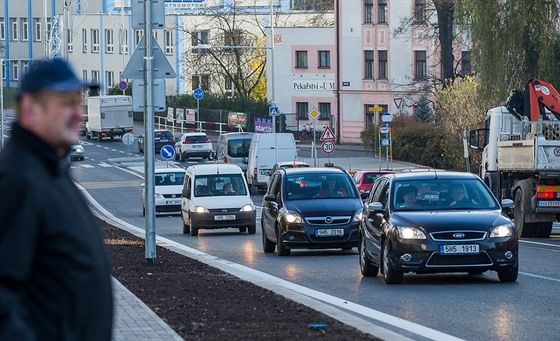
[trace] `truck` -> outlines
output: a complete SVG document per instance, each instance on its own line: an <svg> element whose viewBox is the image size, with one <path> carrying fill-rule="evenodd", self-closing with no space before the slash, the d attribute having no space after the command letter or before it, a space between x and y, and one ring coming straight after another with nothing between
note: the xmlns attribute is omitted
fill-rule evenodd
<svg viewBox="0 0 560 341"><path fill-rule="evenodd" d="M483 152L479 171L479 175L497 198L514 200L514 206L512 214L516 231L520 237L533 238L549 238L554 222L560 220L560 95L552 85L541 80L532 79L527 82L525 92L513 91L505 106L493 108L486 112L485 127L469 131L470 146Z"/></svg>
<svg viewBox="0 0 560 341"><path fill-rule="evenodd" d="M121 95L108 95L106 96L93 96L87 98L87 111L86 134L87 139L95 138L100 142L104 138L109 138L112 140L116 137L121 138L126 133L132 132L134 123L133 120L132 97Z"/></svg>

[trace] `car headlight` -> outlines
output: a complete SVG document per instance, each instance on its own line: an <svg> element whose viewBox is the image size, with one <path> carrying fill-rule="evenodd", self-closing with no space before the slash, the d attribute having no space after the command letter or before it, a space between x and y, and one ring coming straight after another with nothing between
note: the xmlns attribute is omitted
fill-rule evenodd
<svg viewBox="0 0 560 341"><path fill-rule="evenodd" d="M242 212L250 212L254 210L254 206L251 204L247 204L243 206L240 210Z"/></svg>
<svg viewBox="0 0 560 341"><path fill-rule="evenodd" d="M288 211L285 217L289 224L290 223L301 223L303 222L303 218L297 213L296 212Z"/></svg>
<svg viewBox="0 0 560 341"><path fill-rule="evenodd" d="M489 237L492 238L498 238L509 237L513 235L513 227L510 225L501 225L492 229L492 230Z"/></svg>
<svg viewBox="0 0 560 341"><path fill-rule="evenodd" d="M402 239L426 239L425 235L420 229L412 227L398 227L399 238Z"/></svg>
<svg viewBox="0 0 560 341"><path fill-rule="evenodd" d="M361 209L357 210L354 214L353 218L353 222L358 222L362 220L363 214L363 209Z"/></svg>
<svg viewBox="0 0 560 341"><path fill-rule="evenodd" d="M207 213L209 212L205 207L201 206L197 206L194 208L194 212L197 213Z"/></svg>
<svg viewBox="0 0 560 341"><path fill-rule="evenodd" d="M154 194L156 195L154 195L156 199L162 199L165 197L161 194L157 193Z"/></svg>

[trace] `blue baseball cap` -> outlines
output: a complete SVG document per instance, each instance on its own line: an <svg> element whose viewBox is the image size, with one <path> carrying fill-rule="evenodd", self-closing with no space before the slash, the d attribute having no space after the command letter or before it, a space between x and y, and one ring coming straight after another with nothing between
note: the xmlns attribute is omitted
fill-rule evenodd
<svg viewBox="0 0 560 341"><path fill-rule="evenodd" d="M71 92L99 86L95 84L89 84L84 82L78 78L69 64L61 58L52 59L37 61L33 62L27 73L23 76L19 90L19 97L24 94L31 94L46 90L57 92Z"/></svg>

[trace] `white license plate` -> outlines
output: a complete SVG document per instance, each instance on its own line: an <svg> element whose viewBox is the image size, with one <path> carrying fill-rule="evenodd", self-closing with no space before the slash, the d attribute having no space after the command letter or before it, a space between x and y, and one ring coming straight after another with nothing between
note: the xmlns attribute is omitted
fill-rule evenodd
<svg viewBox="0 0 560 341"><path fill-rule="evenodd" d="M344 229L317 229L315 232L315 236L318 237L322 237L339 236L343 236L344 234Z"/></svg>
<svg viewBox="0 0 560 341"><path fill-rule="evenodd" d="M170 205L174 205L182 203L181 202L181 200L168 200L167 199L166 204Z"/></svg>
<svg viewBox="0 0 560 341"><path fill-rule="evenodd" d="M195 149L204 147L201 145L192 145L192 147Z"/></svg>
<svg viewBox="0 0 560 341"><path fill-rule="evenodd" d="M231 220L235 220L236 218L236 216L234 215L216 215L215 217L214 215L214 220L218 221Z"/></svg>
<svg viewBox="0 0 560 341"><path fill-rule="evenodd" d="M440 254L444 255L453 254L477 254L480 252L479 249L479 245L477 244L464 244L460 245L440 245Z"/></svg>
<svg viewBox="0 0 560 341"><path fill-rule="evenodd" d="M560 207L560 201L537 201L537 206L542 207Z"/></svg>

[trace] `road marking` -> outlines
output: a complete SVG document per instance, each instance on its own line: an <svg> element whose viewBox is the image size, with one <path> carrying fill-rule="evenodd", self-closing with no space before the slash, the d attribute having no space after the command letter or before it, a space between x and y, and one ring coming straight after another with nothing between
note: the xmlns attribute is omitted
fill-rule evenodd
<svg viewBox="0 0 560 341"><path fill-rule="evenodd" d="M95 168L95 166L88 164L83 164L79 166L82 166L80 167L87 168Z"/></svg>
<svg viewBox="0 0 560 341"><path fill-rule="evenodd" d="M557 248L560 248L560 245L546 243L540 242L531 241L523 240L518 241L521 243L533 244L538 245L549 246Z"/></svg>
<svg viewBox="0 0 560 341"><path fill-rule="evenodd" d="M81 183L81 186L86 189L101 189L110 188L133 187L139 187L141 183L139 180L130 180L128 181L117 181L95 182L89 182Z"/></svg>
<svg viewBox="0 0 560 341"><path fill-rule="evenodd" d="M99 166L107 168L112 167L113 167L113 166L103 162L102 162L98 164Z"/></svg>
<svg viewBox="0 0 560 341"><path fill-rule="evenodd" d="M363 318L366 318L390 325L400 330L404 330L431 340L447 340L460 341L461 339L415 323L330 295L308 288L245 266L203 252L163 237L156 235L157 244L165 247L220 269L240 278L282 295L292 300L310 307L369 334L388 340L410 340L409 338L375 324ZM97 210L93 213L103 219L108 219L115 223L121 228L140 238L145 239L145 230L135 226L114 216L98 203L80 184L76 183L92 206ZM360 318L346 312L348 311L364 317Z"/></svg>
<svg viewBox="0 0 560 341"><path fill-rule="evenodd" d="M519 272L519 274L522 274L528 276L537 278L542 279L548 280L556 282L560 282L560 279L553 278L539 275L528 273L523 272Z"/></svg>

